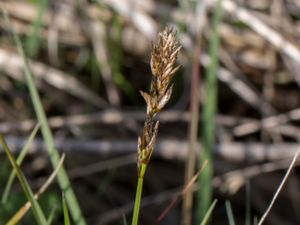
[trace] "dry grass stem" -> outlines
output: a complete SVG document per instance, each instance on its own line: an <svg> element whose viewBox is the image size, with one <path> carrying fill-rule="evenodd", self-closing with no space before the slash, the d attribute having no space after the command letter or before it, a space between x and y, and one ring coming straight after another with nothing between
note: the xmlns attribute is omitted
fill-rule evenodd
<svg viewBox="0 0 300 225"><path fill-rule="evenodd" d="M271 202L267 209L258 223L258 225L262 225L267 216L274 204L276 200L286 181L289 176L292 169L293 168L300 153L300 148L298 148L298 149L292 160L292 161L285 175L276 192L273 197Z"/></svg>

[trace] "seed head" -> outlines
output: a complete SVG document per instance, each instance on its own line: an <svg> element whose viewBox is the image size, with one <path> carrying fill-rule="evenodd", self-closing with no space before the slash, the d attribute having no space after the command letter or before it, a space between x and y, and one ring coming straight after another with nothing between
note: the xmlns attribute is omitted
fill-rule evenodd
<svg viewBox="0 0 300 225"><path fill-rule="evenodd" d="M138 171L142 162L147 165L153 152L159 124L154 118L156 114L162 110L171 97L173 85L170 84L173 77L175 73L179 68L179 66L175 67L175 63L177 58L178 53L181 49L181 45L176 41L176 33L171 27L166 27L164 31L159 33L156 42L152 47L151 59L150 63L152 74L152 79L151 84L150 93L140 91L147 105L147 117L145 122L142 136L138 138Z"/></svg>
<svg viewBox="0 0 300 225"><path fill-rule="evenodd" d="M175 67L175 63L177 58L178 52L180 51L181 47L176 40L176 33L171 27L166 27L164 31L159 33L156 43L152 47L151 59L150 63L151 69L153 75L151 85L150 94L141 91L141 93L145 100L147 104L147 114L152 114L154 115L162 109L169 100L171 96L172 92L172 85L170 85L171 80L175 73L179 68L179 66Z"/></svg>

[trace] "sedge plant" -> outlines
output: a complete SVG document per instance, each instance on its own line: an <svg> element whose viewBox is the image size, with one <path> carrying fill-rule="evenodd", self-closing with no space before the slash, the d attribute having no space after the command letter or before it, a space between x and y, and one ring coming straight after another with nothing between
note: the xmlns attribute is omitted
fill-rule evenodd
<svg viewBox="0 0 300 225"><path fill-rule="evenodd" d="M147 114L142 134L138 139L138 160L137 164L138 170L138 179L136 195L132 220L132 225L137 225L138 221L140 206L143 184L144 177L149 161L154 150L154 147L158 130L159 122L155 117L164 107L171 97L173 85L171 83L172 78L180 66L175 67L175 63L177 59L177 56L182 46L176 41L176 33L171 27L166 27L163 31L158 34L157 41L153 44L152 49L150 65L151 65L152 79L149 93L140 91L147 105Z"/></svg>

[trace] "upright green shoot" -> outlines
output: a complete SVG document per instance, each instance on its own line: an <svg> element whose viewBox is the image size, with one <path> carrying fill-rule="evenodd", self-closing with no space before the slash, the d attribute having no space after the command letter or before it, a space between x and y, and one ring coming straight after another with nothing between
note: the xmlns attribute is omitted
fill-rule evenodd
<svg viewBox="0 0 300 225"><path fill-rule="evenodd" d="M131 84L126 78L122 72L123 54L124 56L122 49L122 38L123 26L121 21L118 15L113 15L112 26L114 30L115 35L115 39L109 39L108 43L110 51L109 51L112 64L112 66L111 64L112 70L113 80L116 84L125 94L132 102L136 102L135 92Z"/></svg>
<svg viewBox="0 0 300 225"><path fill-rule="evenodd" d="M55 215L57 211L57 207L58 208L55 204L54 206L52 206L50 213L47 220L47 224L50 225L51 225L54 219Z"/></svg>
<svg viewBox="0 0 300 225"><path fill-rule="evenodd" d="M38 12L37 16L34 21L32 25L30 33L26 40L26 42L25 44L28 55L32 57L36 56L40 47L41 39L39 33L42 27L43 23L43 17L45 14L46 9L47 11L48 1L49 0L39 0L41 1L37 1L38 7Z"/></svg>
<svg viewBox="0 0 300 225"><path fill-rule="evenodd" d="M205 214L203 219L200 225L204 225L208 224L209 218L210 218L214 208L215 207L217 203L217 199L215 199L210 206Z"/></svg>
<svg viewBox="0 0 300 225"><path fill-rule="evenodd" d="M122 219L122 223L123 225L127 225L127 222L125 214L123 214Z"/></svg>
<svg viewBox="0 0 300 225"><path fill-rule="evenodd" d="M70 225L70 220L69 216L68 207L66 203L66 200L64 194L62 194L63 209L64 219L64 225Z"/></svg>
<svg viewBox="0 0 300 225"><path fill-rule="evenodd" d="M219 0L215 9L213 18L213 22L212 35L209 48L209 53L211 60L211 62L206 72L205 91L206 89L206 99L203 108L203 117L202 142L202 148L200 160L200 166L206 160L210 161L206 169L200 176L199 182L201 187L198 196L197 223L199 224L204 217L211 204L212 200L212 193L213 163L213 150L215 142L215 119L217 104L217 82L218 58L218 54L220 42L220 38L218 30L219 26L222 16L222 11L221 0Z"/></svg>
<svg viewBox="0 0 300 225"><path fill-rule="evenodd" d="M233 214L231 205L229 201L226 201L225 203L227 215L228 217L229 225L235 225L235 222Z"/></svg>

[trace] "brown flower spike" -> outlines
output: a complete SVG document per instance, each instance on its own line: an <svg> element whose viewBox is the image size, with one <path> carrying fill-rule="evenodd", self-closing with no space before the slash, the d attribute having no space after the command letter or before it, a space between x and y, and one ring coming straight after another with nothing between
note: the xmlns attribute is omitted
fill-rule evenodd
<svg viewBox="0 0 300 225"><path fill-rule="evenodd" d="M140 91L147 105L147 117L145 122L142 136L138 138L138 172L140 168L141 163L148 164L149 161L154 149L154 146L158 130L158 126L159 122L154 119L155 115L162 110L171 97L173 85L170 85L172 78L176 72L179 68L179 66L175 67L175 63L177 58L178 53L181 49L181 45L176 41L176 33L171 27L166 27L163 32L159 33L156 43L152 46L151 60L150 65L151 63L152 79L151 84L150 93Z"/></svg>

